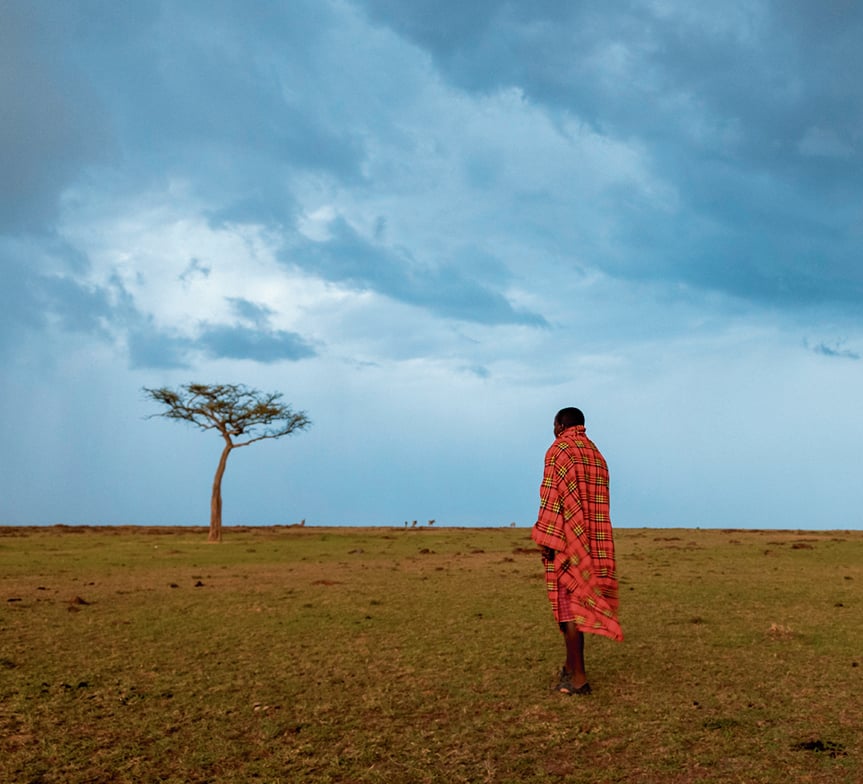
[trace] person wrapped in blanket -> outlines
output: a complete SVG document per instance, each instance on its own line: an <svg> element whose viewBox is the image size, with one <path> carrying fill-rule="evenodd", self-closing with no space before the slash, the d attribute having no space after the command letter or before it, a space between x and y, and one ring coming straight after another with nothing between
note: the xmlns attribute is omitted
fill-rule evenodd
<svg viewBox="0 0 863 784"><path fill-rule="evenodd" d="M609 511L609 474L606 461L597 447L586 435L584 414L577 408L569 407L558 412L554 420L554 442L546 452L538 518L532 529L532 538L541 548L547 591L555 619L563 635L566 648L566 661L559 674L556 690L567 695L591 693L584 662L584 633L594 633L620 641L623 635L618 619L618 590L613 535Z"/></svg>

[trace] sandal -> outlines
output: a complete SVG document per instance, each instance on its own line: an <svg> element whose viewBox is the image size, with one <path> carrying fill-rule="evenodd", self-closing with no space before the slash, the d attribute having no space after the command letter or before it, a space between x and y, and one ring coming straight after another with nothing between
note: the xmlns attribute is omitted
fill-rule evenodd
<svg viewBox="0 0 863 784"><path fill-rule="evenodd" d="M556 691L567 696L578 695L583 696L591 694L592 690L588 681L581 686L577 688L573 685L570 674L563 667L560 672L557 686L555 688Z"/></svg>

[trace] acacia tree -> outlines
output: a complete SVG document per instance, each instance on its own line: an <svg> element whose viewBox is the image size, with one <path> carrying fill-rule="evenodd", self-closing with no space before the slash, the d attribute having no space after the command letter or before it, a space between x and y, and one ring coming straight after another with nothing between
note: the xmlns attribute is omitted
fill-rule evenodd
<svg viewBox="0 0 863 784"><path fill-rule="evenodd" d="M304 411L294 412L288 405L281 403L282 393L265 393L241 385L227 384L215 385L189 383L178 388L142 388L148 397L164 406L166 411L151 415L190 422L202 430L218 430L225 442L213 481L208 542L220 542L222 515L221 485L229 454L232 450L265 439L275 439L306 428L311 424ZM245 440L234 440L246 436Z"/></svg>

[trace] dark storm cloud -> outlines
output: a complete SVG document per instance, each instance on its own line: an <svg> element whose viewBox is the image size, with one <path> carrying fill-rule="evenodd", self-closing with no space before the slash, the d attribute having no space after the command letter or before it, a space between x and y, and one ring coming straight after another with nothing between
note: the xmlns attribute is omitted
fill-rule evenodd
<svg viewBox="0 0 863 784"><path fill-rule="evenodd" d="M137 324L129 330L128 345L131 367L136 368L170 369L192 367L196 356L201 354L210 359L229 359L248 360L268 364L280 361L295 361L316 356L317 352L303 337L294 332L235 326L205 325L197 338L191 338L156 328L151 320L140 318Z"/></svg>
<svg viewBox="0 0 863 784"><path fill-rule="evenodd" d="M52 41L46 41L38 21L28 14L26 3L0 3L0 135L0 233L41 232L56 216L58 200L61 190L74 179L83 166L101 160L107 140L103 118L89 91L77 89L73 74L68 71L61 56L57 56Z"/></svg>
<svg viewBox="0 0 863 784"><path fill-rule="evenodd" d="M270 363L285 360L298 360L315 356L317 352L300 335L289 331L263 331L259 329L240 326L214 326L205 328L194 344L196 348L200 348L211 358L246 359L264 363Z"/></svg>
<svg viewBox="0 0 863 784"><path fill-rule="evenodd" d="M349 180L357 179L364 152L361 141L324 104L307 99L307 92L329 76L318 71L313 47L330 22L325 4L299 3L286 7L264 3L249 7L234 3L163 2L148 4L137 25L111 22L118 14L109 11L108 20L90 27L78 3L63 11L82 48L77 55L81 72L97 86L104 105L110 109L125 154L160 171L180 170L196 176L202 184L214 185L223 199L233 195L238 204L248 203L258 194L273 202L267 209L277 209L279 190L274 184L295 169L320 171Z"/></svg>
<svg viewBox="0 0 863 784"><path fill-rule="evenodd" d="M236 3L152 2L121 4L101 0L55 3L0 3L0 171L5 186L0 190L0 231L41 231L52 225L60 192L79 177L84 167L97 163L113 169L115 187L136 192L175 176L188 177L209 201L208 211L214 221L245 220L283 224L294 214L289 179L299 171L321 172L345 181L357 181L365 154L362 142L325 100L308 100L314 89L333 77L315 58L315 44L333 20L325 4L255 5L254 12Z"/></svg>
<svg viewBox="0 0 863 784"><path fill-rule="evenodd" d="M109 289L82 284L67 274L41 272L33 262L34 247L29 240L4 240L0 236L0 269L3 273L0 288L0 351L5 351L26 332L40 332L50 327L62 331L105 338L110 334L106 326L115 314ZM74 269L81 263L76 254L67 246L48 243L46 247L54 253L54 265L59 269Z"/></svg>
<svg viewBox="0 0 863 784"><path fill-rule="evenodd" d="M271 308L240 298L235 298L231 297L227 299L235 313L240 319L249 322L258 327L266 327L270 319L274 312Z"/></svg>
<svg viewBox="0 0 863 784"><path fill-rule="evenodd" d="M690 133L689 121L705 122L703 130L729 131L742 122L742 148L764 163L794 152L803 131L824 120L847 141L859 116L863 85L854 77L863 63L863 51L857 44L863 24L863 8L837 0L821 4L764 2L735 7L700 8L684 3L658 5L634 1L611 4L548 1L526 4L508 0L485 0L479 3L381 0L359 0L372 17L428 50L443 73L461 87L483 91L516 85L541 104L570 111L597 128L613 133L634 131L647 141L708 142L715 148L715 136Z"/></svg>
<svg viewBox="0 0 863 784"><path fill-rule="evenodd" d="M246 324L236 325L205 325L203 332L195 342L195 346L212 358L247 359L264 363L270 363L283 360L295 361L316 356L318 352L302 336L294 332L272 329L270 325L271 317L276 314L270 307L238 297L228 297L227 300L236 316Z"/></svg>
<svg viewBox="0 0 863 784"><path fill-rule="evenodd" d="M612 251L593 262L620 277L676 280L779 306L836 304L850 314L863 293L863 266L857 262L863 198L863 141L858 133L863 117L863 83L857 76L863 67L863 7L837 0L819 4L772 2L715 7L687 4L518 2L494 0L471 4L452 2L365 0L370 17L427 50L443 75L460 88L482 93L513 86L554 115L564 111L605 135L638 143L663 181L675 190L680 206L673 215L659 205L637 204L622 193L614 210L618 227Z"/></svg>
<svg viewBox="0 0 863 784"><path fill-rule="evenodd" d="M525 324L535 326L546 326L546 320L539 314L515 308L504 296L473 277L470 263L440 262L433 266L420 264L406 249L377 244L362 237L343 219L338 218L329 226L330 238L321 242L308 242L301 248L293 248L281 256L286 263L296 264L325 278L362 290L367 289L379 292L395 300L425 308L442 316L484 324ZM490 267L488 257L481 256L480 270Z"/></svg>

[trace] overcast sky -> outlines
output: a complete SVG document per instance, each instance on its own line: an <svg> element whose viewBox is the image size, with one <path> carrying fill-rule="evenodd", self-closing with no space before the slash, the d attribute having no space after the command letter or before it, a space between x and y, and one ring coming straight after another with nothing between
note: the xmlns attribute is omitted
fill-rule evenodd
<svg viewBox="0 0 863 784"><path fill-rule="evenodd" d="M0 478L0 524L205 524L219 436L159 418L141 387L229 381L277 392L314 422L310 431L233 452L224 483L225 524L397 524L435 519L438 525L532 525L544 457L558 408L577 405L612 468L612 519L618 526L863 528L863 46L863 5L842 0L578 2L574 0L254 0L0 0L0 400L5 417Z"/></svg>

